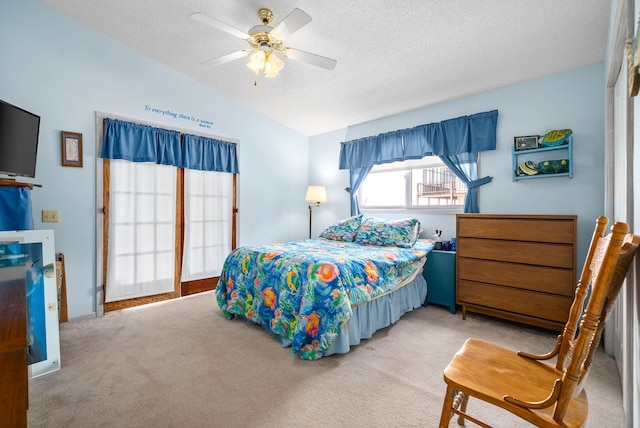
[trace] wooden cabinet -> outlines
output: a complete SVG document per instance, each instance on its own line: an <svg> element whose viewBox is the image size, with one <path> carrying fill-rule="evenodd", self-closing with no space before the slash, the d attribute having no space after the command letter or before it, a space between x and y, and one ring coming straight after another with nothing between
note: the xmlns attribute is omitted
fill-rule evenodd
<svg viewBox="0 0 640 428"><path fill-rule="evenodd" d="M0 427L27 427L28 389L27 340L26 274L24 266L11 266L3 267L0 262Z"/></svg>
<svg viewBox="0 0 640 428"><path fill-rule="evenodd" d="M452 314L456 314L455 293L455 252L451 251L432 250L428 255L426 264L423 270L423 275L427 283L427 296L424 307L431 303L444 306L448 308Z"/></svg>
<svg viewBox="0 0 640 428"><path fill-rule="evenodd" d="M459 214L456 220L457 245L456 260L456 303L462 306L463 319L469 311L498 317L554 330L561 330L567 319L576 284L576 260L577 216L539 215L515 215Z"/></svg>

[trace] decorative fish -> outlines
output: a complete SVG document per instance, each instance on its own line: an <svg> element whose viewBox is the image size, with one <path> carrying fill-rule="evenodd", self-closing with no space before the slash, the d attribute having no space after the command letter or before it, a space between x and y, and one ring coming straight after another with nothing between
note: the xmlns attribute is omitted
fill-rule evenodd
<svg viewBox="0 0 640 428"><path fill-rule="evenodd" d="M45 266L44 265L43 272L45 277L49 278L53 278L55 275L55 270L54 265L55 264L51 263Z"/></svg>
<svg viewBox="0 0 640 428"><path fill-rule="evenodd" d="M565 144L568 137L572 135L572 129L561 129L559 130L552 130L547 132L540 143L541 146L555 146Z"/></svg>

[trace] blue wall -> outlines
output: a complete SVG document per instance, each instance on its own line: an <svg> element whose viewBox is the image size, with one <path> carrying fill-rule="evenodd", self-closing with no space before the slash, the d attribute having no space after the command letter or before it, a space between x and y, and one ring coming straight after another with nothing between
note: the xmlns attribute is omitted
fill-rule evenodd
<svg viewBox="0 0 640 428"><path fill-rule="evenodd" d="M314 229L316 233L341 218L349 216L348 196L343 189L349 185L348 171L338 171L339 142L495 109L499 110L496 150L481 153L478 176L493 176L492 182L480 188L479 198L480 212L485 213L528 214L557 214L578 215L578 267L582 265L596 218L604 213L604 64L600 63L578 69L517 84L452 101L358 125L337 131L312 137L310 141L310 182L327 185L328 203L314 212ZM574 175L572 179L564 177L511 181L513 136L544 134L547 130L569 128L574 131ZM438 229L444 230L445 239L455 236L455 214L429 215L414 211L426 231L423 236L430 237ZM406 212L387 211L376 215L391 217L407 216Z"/></svg>
<svg viewBox="0 0 640 428"><path fill-rule="evenodd" d="M35 227L54 229L57 251L66 254L69 317L78 317L95 312L96 219L96 111L240 141L239 220L239 245L306 238L309 214L303 197L307 184L327 185L328 202L314 210L314 235L338 219L349 216L348 196L343 189L348 186L348 172L338 170L339 142L492 109L499 109L497 150L481 154L480 175L493 175L494 181L480 189L480 210L485 213L572 214L579 215L579 249L587 245L595 218L603 213L604 72L602 63L550 76L308 138L230 100L208 88L85 27L34 0L3 0L0 4L0 98L42 116L36 182L45 186L32 192ZM511 182L511 149L514 136L544 133L547 129L572 128L575 134L574 178L548 178ZM82 133L84 142L83 169L60 167L60 134L62 130ZM455 215L432 216L417 213L428 235L437 228L445 230L445 237L455 236ZM214 122L210 130L188 121L145 110L145 105ZM59 209L61 222L41 224L40 215L42 209ZM392 218L406 213L383 213ZM579 254L579 267L585 254Z"/></svg>
<svg viewBox="0 0 640 428"><path fill-rule="evenodd" d="M69 317L73 318L95 313L96 259L96 154L96 111L155 124L239 141L239 244L300 239L307 237L308 211L304 199L307 183L308 138L224 97L218 93L108 38L33 0L1 0L0 5L0 98L42 116L35 181L45 186L32 192L35 229L54 229L57 252L65 253ZM62 130L83 133L83 168L61 167L60 134ZM153 112L144 106L180 113L213 122L212 128L203 128L194 122ZM42 209L60 210L60 223L40 223Z"/></svg>

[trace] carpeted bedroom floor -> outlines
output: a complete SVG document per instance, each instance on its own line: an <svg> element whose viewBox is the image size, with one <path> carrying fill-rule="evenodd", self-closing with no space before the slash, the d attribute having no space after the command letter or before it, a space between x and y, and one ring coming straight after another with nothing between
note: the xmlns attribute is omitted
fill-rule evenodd
<svg viewBox="0 0 640 428"><path fill-rule="evenodd" d="M435 427L438 423L445 387L441 372L464 341L471 336L484 338L517 350L543 354L553 347L557 334L470 313L464 322L460 314L452 315L446 309L435 306L424 307L407 314L395 325L380 331L347 354L330 356L316 361L306 361L293 356L260 328L239 320L227 321L218 309L212 291L172 301L109 313L101 318L61 324L61 370L29 380L29 427ZM586 384L591 409L586 427L624 427L621 386L614 360L599 350ZM519 419L470 399L469 407L497 427L529 426Z"/></svg>

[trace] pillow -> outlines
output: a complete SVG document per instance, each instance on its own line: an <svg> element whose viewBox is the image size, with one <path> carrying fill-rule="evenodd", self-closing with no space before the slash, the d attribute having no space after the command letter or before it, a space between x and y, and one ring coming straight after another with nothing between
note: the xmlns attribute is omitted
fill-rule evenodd
<svg viewBox="0 0 640 428"><path fill-rule="evenodd" d="M373 217L365 217L354 241L363 245L396 246L404 248L408 248L412 247L417 239L420 232L420 222L415 218L409 218L393 220L382 219Z"/></svg>
<svg viewBox="0 0 640 428"><path fill-rule="evenodd" d="M359 214L340 221L331 226L323 231L319 236L326 239L339 241L352 242L354 239L361 225L363 215Z"/></svg>

